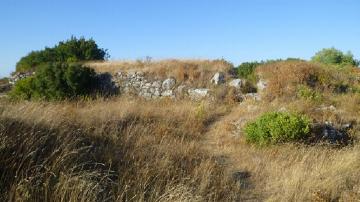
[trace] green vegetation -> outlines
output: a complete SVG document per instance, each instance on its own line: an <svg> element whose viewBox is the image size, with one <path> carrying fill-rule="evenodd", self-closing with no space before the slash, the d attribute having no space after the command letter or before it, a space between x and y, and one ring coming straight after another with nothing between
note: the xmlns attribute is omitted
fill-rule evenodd
<svg viewBox="0 0 360 202"><path fill-rule="evenodd" d="M83 37L78 39L75 37L70 37L72 38L66 41L62 41L52 48L47 47L43 50L39 51L33 51L26 56L20 59L20 60L16 65L16 71L19 72L33 71L37 69L37 67L45 63L52 62L78 62L94 60L105 60L108 56L107 50L99 48L95 41L92 39L87 40Z"/></svg>
<svg viewBox="0 0 360 202"><path fill-rule="evenodd" d="M36 99L57 100L67 98L71 98L90 94L95 89L96 81L96 74L94 70L90 68L79 65L74 64L72 65L56 63L52 64L48 63L50 64L45 64L39 67L34 77L30 77L21 80L17 82L10 94L11 97L17 99Z"/></svg>
<svg viewBox="0 0 360 202"><path fill-rule="evenodd" d="M237 67L237 73L240 78L243 78L255 83L256 82L256 78L255 71L256 67L262 64L263 63L255 62L247 62L243 63Z"/></svg>
<svg viewBox="0 0 360 202"><path fill-rule="evenodd" d="M345 54L341 51L337 49L333 48L325 48L315 54L315 56L313 56L311 60L314 62L317 62L329 65L347 66L349 65L352 66L357 66L359 65L359 61L355 60L353 55L350 51Z"/></svg>
<svg viewBox="0 0 360 202"><path fill-rule="evenodd" d="M253 143L260 145L265 145L271 143L278 143L289 142L299 140L305 137L309 134L310 130L310 122L307 117L295 114L282 112L271 112L264 114L258 118L253 122L249 123L245 126L246 138L248 142Z"/></svg>
<svg viewBox="0 0 360 202"><path fill-rule="evenodd" d="M297 96L306 100L314 101L318 101L317 102L322 100L322 96L320 92L317 92L317 91L313 89L308 86L304 85L299 85L297 93Z"/></svg>

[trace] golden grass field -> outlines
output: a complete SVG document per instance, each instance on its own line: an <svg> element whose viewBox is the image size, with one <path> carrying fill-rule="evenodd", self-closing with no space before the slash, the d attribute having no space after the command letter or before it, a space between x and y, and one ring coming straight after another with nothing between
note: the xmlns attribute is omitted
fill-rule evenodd
<svg viewBox="0 0 360 202"><path fill-rule="evenodd" d="M169 99L149 100L123 95L116 97L86 100L50 102L40 101L30 101L12 102L3 98L0 102L0 201L7 201L320 201L360 201L360 148L359 139L360 93L332 94L333 79L340 79L349 84L356 86L358 71L347 73L331 71L323 72L323 67L308 63L287 62L272 64L271 68L266 66L258 72L269 80L269 89L264 94L265 99L257 102L250 100L240 103L226 102L221 100L196 102L189 100L173 100ZM351 132L354 142L346 146L338 146L322 144L291 143L260 147L251 145L246 142L240 126L266 112L286 109L308 115L315 122L331 121L336 124L346 123L352 121L355 125ZM221 61L170 61L156 61L149 64L136 62L96 63L90 65L100 72L109 72L141 70L152 76L164 77L173 76L179 81L192 82L201 87L215 71L228 71L229 65ZM294 97L295 87L307 81L308 73L324 75L323 81L313 88L322 92L322 101L305 100ZM318 110L320 107L334 105L336 110Z"/></svg>

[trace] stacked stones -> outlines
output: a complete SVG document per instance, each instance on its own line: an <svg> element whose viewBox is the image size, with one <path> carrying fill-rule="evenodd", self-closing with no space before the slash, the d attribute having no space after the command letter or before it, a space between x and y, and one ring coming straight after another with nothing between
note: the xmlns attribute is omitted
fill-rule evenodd
<svg viewBox="0 0 360 202"><path fill-rule="evenodd" d="M120 72L116 74L116 81L121 91L127 93L132 92L142 97L147 98L151 98L168 97L175 98L174 88L176 84L176 80L173 78L169 78L163 81L160 80L150 81L147 80L142 72L132 72L126 73Z"/></svg>
<svg viewBox="0 0 360 202"><path fill-rule="evenodd" d="M133 93L139 96L143 97L147 99L154 99L162 97L177 98L181 98L187 96L191 99L196 100L200 100L209 97L211 93L211 90L207 88L192 88L185 85L180 85L176 87L176 80L171 77L164 80L148 80L145 76L143 72L118 72L115 76L115 82L120 91L126 93ZM218 72L211 78L210 82L215 85L219 85L226 84L225 74L221 72ZM232 87L239 90L245 85L246 81L241 79L232 79L226 86ZM261 100L260 95L256 93L248 93L240 96L245 100L252 99L257 101ZM266 88L266 83L262 82L258 90L262 90Z"/></svg>

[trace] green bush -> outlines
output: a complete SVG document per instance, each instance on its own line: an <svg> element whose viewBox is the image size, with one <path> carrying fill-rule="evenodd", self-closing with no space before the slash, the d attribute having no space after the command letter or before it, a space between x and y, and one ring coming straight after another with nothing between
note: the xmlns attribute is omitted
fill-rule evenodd
<svg viewBox="0 0 360 202"><path fill-rule="evenodd" d="M260 145L264 145L276 143L281 143L295 141L307 137L310 131L310 122L307 117L291 113L279 112L269 112L271 113L266 113L261 116L253 122L248 123L245 127L246 138L248 142Z"/></svg>
<svg viewBox="0 0 360 202"><path fill-rule="evenodd" d="M330 65L346 66L350 65L351 66L358 66L359 64L359 62L358 61L354 59L353 55L350 51L345 54L341 51L334 48L325 48L315 54L316 55L312 57L312 61Z"/></svg>
<svg viewBox="0 0 360 202"><path fill-rule="evenodd" d="M40 51L33 51L26 56L20 59L20 60L16 65L16 72L36 71L37 67L45 63L52 62L63 62L61 63L70 62L79 62L93 60L103 60L108 57L107 50L100 49L96 43L93 39L87 40L84 38L80 38L72 37L69 40L62 42L52 48L46 48Z"/></svg>
<svg viewBox="0 0 360 202"><path fill-rule="evenodd" d="M322 94L319 92L305 85L300 85L298 88L297 92L297 96L306 100L316 101L318 102L322 100Z"/></svg>
<svg viewBox="0 0 360 202"><path fill-rule="evenodd" d="M243 63L237 67L237 72L239 77L242 78L243 78L255 83L256 82L256 78L255 71L256 67L263 63L255 62L246 62L244 63Z"/></svg>
<svg viewBox="0 0 360 202"><path fill-rule="evenodd" d="M97 81L95 72L93 69L79 65L72 64L74 65L55 63L50 63L39 66L35 76L26 78L21 80L16 83L11 93L10 94L12 98L19 99L36 99L57 100L66 98L70 98L87 95L93 92L96 88Z"/></svg>

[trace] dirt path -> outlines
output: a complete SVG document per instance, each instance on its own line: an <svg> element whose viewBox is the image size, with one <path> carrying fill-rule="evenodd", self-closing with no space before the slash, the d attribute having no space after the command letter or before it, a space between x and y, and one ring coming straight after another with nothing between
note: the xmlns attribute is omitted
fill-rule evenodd
<svg viewBox="0 0 360 202"><path fill-rule="evenodd" d="M254 187L251 182L253 173L246 170L238 165L239 157L239 151L234 147L242 146L241 141L243 141L240 134L238 134L234 131L235 129L234 124L234 120L238 112L236 111L237 107L233 107L229 112L221 116L215 121L210 125L209 125L204 137L203 146L204 150L214 157L219 164L224 167L226 173L240 184L244 193L240 193L243 197L242 201L262 201L260 196L254 191ZM245 119L247 117L242 117Z"/></svg>

